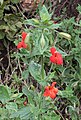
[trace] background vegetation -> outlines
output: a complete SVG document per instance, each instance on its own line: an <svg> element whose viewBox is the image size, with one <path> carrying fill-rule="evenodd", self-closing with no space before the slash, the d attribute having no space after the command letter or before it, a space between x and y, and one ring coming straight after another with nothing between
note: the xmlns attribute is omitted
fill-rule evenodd
<svg viewBox="0 0 81 120"><path fill-rule="evenodd" d="M29 1L22 0L24 1L16 0L0 0L0 119L3 120L80 120L81 118L81 95L80 97L81 91L81 19L81 1L77 0L57 0L55 1L51 0L47 0ZM44 5L45 5L50 15L51 13L51 21L54 21L56 26L54 26L56 31L61 32L67 33L71 35L71 40L67 39L67 36L63 37L61 37L52 30L52 35L49 35L48 39L53 40L54 38L54 42L57 49L62 55L64 60L63 65L63 66L56 65L52 67L51 72L47 79L47 83L51 84L51 82L56 81L57 83L57 87L59 91L57 96L53 101L49 98L44 98L41 91L44 91L44 87L43 90L42 90L42 86L46 85L46 83L42 82L40 82L38 74L38 69L40 73L40 56L41 54L38 55L37 46L35 52L35 54L34 52L30 58L30 56L29 49L28 51L24 50L23 49L19 51L16 46L21 39L21 33L24 31L28 33L30 32L34 35L29 39L34 39L35 43L34 44L36 43L35 39L37 39L36 32L39 36L41 32L40 25L36 26L37 25L36 20L40 20L39 10L41 12L43 4ZM51 54L44 53L47 59L45 60L44 67L46 74L46 76L49 71L50 67L50 63L48 58ZM37 64L33 64L32 60L37 61ZM44 35L48 35L47 31L45 31ZM50 47L46 41L46 46ZM32 50L32 47L29 43L29 45ZM38 27L37 28L33 30L34 27ZM44 51L47 49L45 47ZM48 27L49 31L51 30ZM46 25L47 27L47 23L45 23ZM32 20L33 17L33 22ZM36 46L38 45L37 43Z"/></svg>

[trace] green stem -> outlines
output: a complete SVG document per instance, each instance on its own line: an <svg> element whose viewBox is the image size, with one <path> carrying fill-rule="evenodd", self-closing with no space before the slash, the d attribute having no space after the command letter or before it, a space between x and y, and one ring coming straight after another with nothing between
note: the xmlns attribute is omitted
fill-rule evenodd
<svg viewBox="0 0 81 120"><path fill-rule="evenodd" d="M50 69L48 73L48 77L49 75L50 74L54 64L52 62Z"/></svg>
<svg viewBox="0 0 81 120"><path fill-rule="evenodd" d="M18 63L20 72L22 75L22 71L19 58L18 57Z"/></svg>
<svg viewBox="0 0 81 120"><path fill-rule="evenodd" d="M43 80L44 78L44 63L43 54L41 57L41 74Z"/></svg>

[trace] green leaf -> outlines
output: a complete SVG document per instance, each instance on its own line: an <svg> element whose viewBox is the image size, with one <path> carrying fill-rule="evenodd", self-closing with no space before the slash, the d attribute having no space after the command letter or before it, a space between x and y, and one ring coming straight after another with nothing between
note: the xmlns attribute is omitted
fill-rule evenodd
<svg viewBox="0 0 81 120"><path fill-rule="evenodd" d="M16 4L21 0L10 0L14 3Z"/></svg>
<svg viewBox="0 0 81 120"><path fill-rule="evenodd" d="M61 23L57 24L53 24L47 27L50 29L58 29L61 25Z"/></svg>
<svg viewBox="0 0 81 120"><path fill-rule="evenodd" d="M1 6L0 8L0 21L3 17L3 10L4 10Z"/></svg>
<svg viewBox="0 0 81 120"><path fill-rule="evenodd" d="M36 45L33 49L32 54L31 52L31 57L39 55L41 55L40 50L39 52L39 47L37 46Z"/></svg>
<svg viewBox="0 0 81 120"><path fill-rule="evenodd" d="M3 39L5 35L4 32L3 33L0 29L0 39Z"/></svg>
<svg viewBox="0 0 81 120"><path fill-rule="evenodd" d="M18 21L15 25L19 28L23 27L22 26L22 22Z"/></svg>
<svg viewBox="0 0 81 120"><path fill-rule="evenodd" d="M0 86L0 100L2 103L6 103L10 98L9 94L5 86L1 85Z"/></svg>
<svg viewBox="0 0 81 120"><path fill-rule="evenodd" d="M11 100L20 98L23 94L24 93L14 93L16 94L12 94L10 98Z"/></svg>
<svg viewBox="0 0 81 120"><path fill-rule="evenodd" d="M23 94L24 94L28 97L28 101L31 103L33 103L33 94L34 93L30 92L30 89L29 91L27 86L24 86L22 89Z"/></svg>
<svg viewBox="0 0 81 120"><path fill-rule="evenodd" d="M51 120L60 120L60 116L56 115L56 116L51 117Z"/></svg>
<svg viewBox="0 0 81 120"><path fill-rule="evenodd" d="M41 65L36 63L33 61L31 61L29 65L29 71L34 78L35 80L40 81L41 79L41 74L40 76L41 70Z"/></svg>
<svg viewBox="0 0 81 120"><path fill-rule="evenodd" d="M41 78L41 65L36 63L33 61L31 61L29 65L29 71L30 73L38 83L44 86L47 84L46 81ZM44 74L45 76L45 72L44 70Z"/></svg>
<svg viewBox="0 0 81 120"><path fill-rule="evenodd" d="M40 12L40 15L42 22L49 21L51 18L51 16L48 12L46 7L45 6L44 4Z"/></svg>
<svg viewBox="0 0 81 120"><path fill-rule="evenodd" d="M26 24L37 27L38 25L32 20L34 19L28 19L26 20L22 23Z"/></svg>
<svg viewBox="0 0 81 120"><path fill-rule="evenodd" d="M8 110L4 108L0 108L0 120L8 120Z"/></svg>
<svg viewBox="0 0 81 120"><path fill-rule="evenodd" d="M73 96L73 91L69 85L67 88L66 86L66 90L60 92L62 92L62 97L66 97L67 98L71 96Z"/></svg>
<svg viewBox="0 0 81 120"><path fill-rule="evenodd" d="M8 102L6 105L6 109L8 109L10 111L16 112L17 110L17 104L14 102Z"/></svg>
<svg viewBox="0 0 81 120"><path fill-rule="evenodd" d="M31 119L30 107L28 106L23 108L22 108L16 112L11 115L10 118L15 118L20 117L21 120L29 120L30 117Z"/></svg>
<svg viewBox="0 0 81 120"><path fill-rule="evenodd" d="M49 112L46 113L48 114L44 115L45 120L60 120L60 116L55 113Z"/></svg>
<svg viewBox="0 0 81 120"><path fill-rule="evenodd" d="M40 23L39 20L32 18L32 20L36 23L34 24L39 24Z"/></svg>
<svg viewBox="0 0 81 120"><path fill-rule="evenodd" d="M63 58L64 57L68 55L66 52L64 52L60 49L56 47L57 51L62 54Z"/></svg>
<svg viewBox="0 0 81 120"><path fill-rule="evenodd" d="M47 75L45 79L46 81L50 81L54 78L55 74L55 70L54 72L52 72L48 75Z"/></svg>
<svg viewBox="0 0 81 120"><path fill-rule="evenodd" d="M27 79L29 75L29 70L24 70L22 73L22 77L25 79Z"/></svg>
<svg viewBox="0 0 81 120"><path fill-rule="evenodd" d="M78 5L77 9L79 13L80 15L81 13L81 5Z"/></svg>
<svg viewBox="0 0 81 120"><path fill-rule="evenodd" d="M9 29L10 28L6 25L2 24L1 26L0 24L0 30L4 30L8 31Z"/></svg>
<svg viewBox="0 0 81 120"><path fill-rule="evenodd" d="M72 102L70 103L78 102L78 101L77 97L73 94L73 90L72 90L71 86L67 86L65 90L63 91L59 91L59 93L58 94L62 96L64 98L66 98Z"/></svg>
<svg viewBox="0 0 81 120"><path fill-rule="evenodd" d="M69 113L71 116L72 120L78 120L77 116L77 112L75 107L71 106L66 107L69 109Z"/></svg>

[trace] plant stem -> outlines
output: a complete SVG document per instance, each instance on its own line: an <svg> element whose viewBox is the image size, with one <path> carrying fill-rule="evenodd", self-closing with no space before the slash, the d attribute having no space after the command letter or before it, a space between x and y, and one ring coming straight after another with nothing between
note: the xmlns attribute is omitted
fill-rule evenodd
<svg viewBox="0 0 81 120"><path fill-rule="evenodd" d="M50 69L48 73L48 77L49 75L50 74L54 64L52 62Z"/></svg>
<svg viewBox="0 0 81 120"><path fill-rule="evenodd" d="M43 80L44 78L44 64L43 55L41 55L41 74Z"/></svg>
<svg viewBox="0 0 81 120"><path fill-rule="evenodd" d="M18 57L18 63L20 72L22 75L22 71L19 59Z"/></svg>

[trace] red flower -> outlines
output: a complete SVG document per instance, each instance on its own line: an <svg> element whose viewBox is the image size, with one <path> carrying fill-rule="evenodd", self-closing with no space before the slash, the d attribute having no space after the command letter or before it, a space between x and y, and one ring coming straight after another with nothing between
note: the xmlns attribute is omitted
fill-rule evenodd
<svg viewBox="0 0 81 120"><path fill-rule="evenodd" d="M49 97L48 96L53 99L55 98L57 93L58 93L58 89L54 87L56 83L57 82L53 82L51 86L46 86L45 89L43 96L45 97Z"/></svg>
<svg viewBox="0 0 81 120"><path fill-rule="evenodd" d="M22 41L24 41L27 35L27 33L26 32L22 32Z"/></svg>
<svg viewBox="0 0 81 120"><path fill-rule="evenodd" d="M27 35L27 33L23 32L22 33L22 41L18 43L17 47L18 49L23 48L27 48L27 45L24 40L25 40L25 39Z"/></svg>
<svg viewBox="0 0 81 120"><path fill-rule="evenodd" d="M50 50L52 54L52 56L50 56L50 60L51 62L56 64L61 65L63 64L63 60L62 55L58 52L56 50L53 46Z"/></svg>
<svg viewBox="0 0 81 120"><path fill-rule="evenodd" d="M50 47L50 51L53 56L56 50L53 46L51 49Z"/></svg>
<svg viewBox="0 0 81 120"><path fill-rule="evenodd" d="M26 45L24 41L22 41L18 43L17 47L18 49L23 48L27 48L27 43Z"/></svg>
<svg viewBox="0 0 81 120"><path fill-rule="evenodd" d="M52 63L56 63L56 59L54 55L52 55L51 57L50 55L50 60Z"/></svg>

